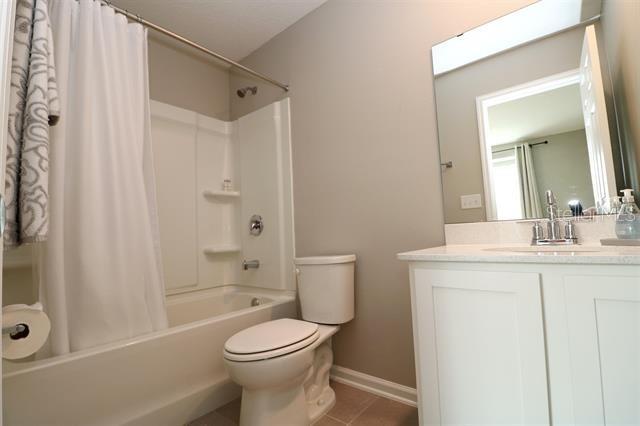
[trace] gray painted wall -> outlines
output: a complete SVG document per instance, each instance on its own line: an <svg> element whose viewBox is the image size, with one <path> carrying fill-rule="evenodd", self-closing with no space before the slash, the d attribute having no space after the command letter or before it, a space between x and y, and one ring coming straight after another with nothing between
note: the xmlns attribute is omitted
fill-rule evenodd
<svg viewBox="0 0 640 426"><path fill-rule="evenodd" d="M358 257L356 268L356 319L342 327L334 341L335 364L410 386L415 386L408 267L394 257L398 252L443 244L443 218L430 49L433 44L532 2L528 1L454 1L372 2L331 0L274 38L242 62L291 85L293 157L296 246L298 256L354 252ZM242 99L231 96L232 117L237 117L286 95L279 90L232 74L231 92L251 82L259 84L259 95Z"/></svg>
<svg viewBox="0 0 640 426"><path fill-rule="evenodd" d="M586 135L584 129L534 139L526 142L533 143L548 140L548 144L533 147L533 159L541 206L546 206L546 201L544 193L547 189L553 189L558 203L559 209L568 210L568 202L573 199L579 199L584 209L595 205L589 163Z"/></svg>
<svg viewBox="0 0 640 426"><path fill-rule="evenodd" d="M31 266L16 268L4 268L2 277L3 283L2 294L2 298L4 306L12 304L32 304L38 301L38 296L37 284L34 283Z"/></svg>
<svg viewBox="0 0 640 426"><path fill-rule="evenodd" d="M439 76L435 80L436 101L438 116L438 127L440 142L440 154L443 161L453 161L454 168L443 170L443 179L445 223L477 222L486 220L481 158L476 103L476 97L563 72L578 68L584 32L583 26L572 30L558 34L480 61ZM460 195L483 194L483 208L461 210L460 205Z"/></svg>
<svg viewBox="0 0 640 426"><path fill-rule="evenodd" d="M151 99L194 111L204 115L224 120L229 120L229 72L227 68L197 52L163 36L150 33L149 38L149 75L150 95Z"/></svg>

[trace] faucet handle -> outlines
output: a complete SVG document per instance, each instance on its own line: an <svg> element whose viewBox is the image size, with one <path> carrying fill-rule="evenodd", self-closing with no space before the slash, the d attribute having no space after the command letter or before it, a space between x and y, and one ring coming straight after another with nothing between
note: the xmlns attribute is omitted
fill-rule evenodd
<svg viewBox="0 0 640 426"><path fill-rule="evenodd" d="M535 243L544 239L544 229L540 222L536 221L533 226L532 229L532 242Z"/></svg>
<svg viewBox="0 0 640 426"><path fill-rule="evenodd" d="M575 231L575 227L573 221L569 220L565 223L564 230L564 238L566 239L577 240L577 237Z"/></svg>
<svg viewBox="0 0 640 426"><path fill-rule="evenodd" d="M546 200L548 205L555 205L556 203L556 199L554 194L552 190L547 190L545 194L546 194Z"/></svg>

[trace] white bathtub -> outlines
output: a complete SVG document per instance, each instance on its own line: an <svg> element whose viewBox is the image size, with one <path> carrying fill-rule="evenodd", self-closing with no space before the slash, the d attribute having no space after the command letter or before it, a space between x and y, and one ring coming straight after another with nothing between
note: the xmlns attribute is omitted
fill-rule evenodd
<svg viewBox="0 0 640 426"><path fill-rule="evenodd" d="M273 291L244 287L229 286L167 297L167 310L171 328L139 337L63 356L24 363L11 363L3 374L3 408L5 425L118 425L122 424L179 426L238 397L241 390L230 381L224 368L222 354L224 342L236 332L249 326L276 318L295 317L297 310L293 293ZM251 306L255 298L260 305Z"/></svg>

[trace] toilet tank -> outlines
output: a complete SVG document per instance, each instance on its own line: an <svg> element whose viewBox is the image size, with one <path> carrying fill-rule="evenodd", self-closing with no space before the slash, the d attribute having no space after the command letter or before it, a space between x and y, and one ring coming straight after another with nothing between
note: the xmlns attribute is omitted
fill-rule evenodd
<svg viewBox="0 0 640 426"><path fill-rule="evenodd" d="M305 257L295 259L297 270L298 291L301 307L302 319L315 323L328 324L343 324L354 318L354 270L356 255L340 255L338 256L327 256Z"/></svg>

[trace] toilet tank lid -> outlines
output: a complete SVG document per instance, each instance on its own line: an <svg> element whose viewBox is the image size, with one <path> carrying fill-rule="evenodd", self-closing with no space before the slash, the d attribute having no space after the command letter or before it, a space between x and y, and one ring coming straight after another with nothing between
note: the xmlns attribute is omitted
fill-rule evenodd
<svg viewBox="0 0 640 426"><path fill-rule="evenodd" d="M355 262L357 257L353 254L349 255L340 255L324 256L302 257L295 258L295 265L316 265L335 264Z"/></svg>

